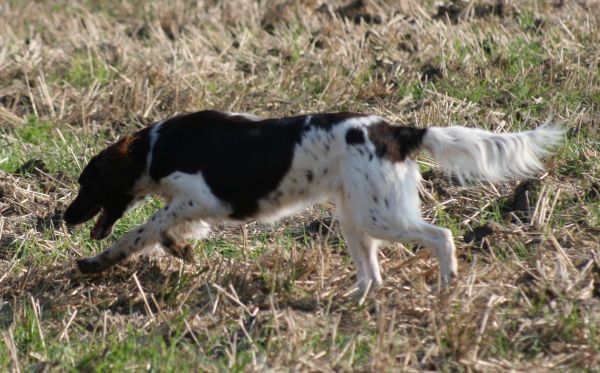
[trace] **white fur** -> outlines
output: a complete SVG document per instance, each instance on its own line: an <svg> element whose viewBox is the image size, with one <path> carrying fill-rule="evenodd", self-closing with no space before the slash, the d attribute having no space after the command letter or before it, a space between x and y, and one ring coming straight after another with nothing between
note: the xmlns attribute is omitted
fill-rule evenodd
<svg viewBox="0 0 600 373"><path fill-rule="evenodd" d="M150 148L147 157L147 162L146 162L148 169L147 171L149 171L149 167L152 163L152 159L153 151L155 144L158 138L158 131L163 122L164 121L162 121L158 123L151 129L150 136Z"/></svg>
<svg viewBox="0 0 600 373"><path fill-rule="evenodd" d="M564 136L566 130L558 125L548 122L534 130L516 133L498 134L478 129L455 126L442 128L438 127L429 128L423 140L424 147L431 153L442 168L458 177L462 184L467 180L506 181L512 179L530 177L543 170L540 159L548 155L550 148L560 143Z"/></svg>
<svg viewBox="0 0 600 373"><path fill-rule="evenodd" d="M227 114L231 116L237 116L253 121L257 121L262 120L262 118L258 116L252 114L235 112L228 112Z"/></svg>

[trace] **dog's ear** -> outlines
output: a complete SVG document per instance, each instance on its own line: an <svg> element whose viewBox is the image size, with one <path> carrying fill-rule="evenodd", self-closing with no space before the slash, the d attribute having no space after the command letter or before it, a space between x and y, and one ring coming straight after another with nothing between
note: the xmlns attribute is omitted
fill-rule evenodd
<svg viewBox="0 0 600 373"><path fill-rule="evenodd" d="M131 187L144 171L145 165L144 161L146 154L142 154L144 146L138 146L141 139L134 135L128 135L114 144L110 146L100 153L97 158L96 165L100 173L104 179L103 182L114 190L127 190Z"/></svg>

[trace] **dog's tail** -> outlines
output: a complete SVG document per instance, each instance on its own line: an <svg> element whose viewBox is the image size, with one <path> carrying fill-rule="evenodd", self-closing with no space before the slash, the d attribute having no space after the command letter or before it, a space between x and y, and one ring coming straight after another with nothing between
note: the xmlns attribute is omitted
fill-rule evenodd
<svg viewBox="0 0 600 373"><path fill-rule="evenodd" d="M469 128L460 126L444 127L431 127L427 129L422 142L424 148L430 152L441 167L448 172L454 174L462 184L467 180L507 181L511 179L528 178L545 169L540 160L551 153L551 149L561 143L566 132L565 128L548 120L547 122L536 129L523 132L498 134L479 129Z"/></svg>

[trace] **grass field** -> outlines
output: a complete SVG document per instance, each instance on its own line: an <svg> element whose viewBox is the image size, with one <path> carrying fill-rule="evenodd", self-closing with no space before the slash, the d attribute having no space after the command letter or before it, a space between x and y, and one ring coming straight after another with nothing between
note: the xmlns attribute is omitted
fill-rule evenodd
<svg viewBox="0 0 600 373"><path fill-rule="evenodd" d="M57 1L35 2L8 0L0 3L0 340L0 371L118 371L126 369L160 371L481 371L597 371L600 364L600 21L600 1L473 1L469 2L369 1L241 1ZM123 134L176 113L209 108L272 116L322 111L356 111L381 115L391 122L422 127L455 123L501 132L533 128L551 117L569 127L568 140L547 163L549 172L529 182L459 188L438 172L424 153L418 158L424 172L423 209L427 219L454 231L459 255L459 278L449 290L435 293L437 263L424 248L398 244L383 245L380 256L384 274L384 286L360 302L346 294L355 277L331 204L321 204L276 224L216 227L208 240L194 244L201 263L192 267L162 254L136 258L101 275L82 278L75 269L73 260L99 251L122 233L147 218L161 203L149 201L122 220L106 243L89 240L89 224L72 230L59 217L75 193L77 176L90 157Z"/></svg>

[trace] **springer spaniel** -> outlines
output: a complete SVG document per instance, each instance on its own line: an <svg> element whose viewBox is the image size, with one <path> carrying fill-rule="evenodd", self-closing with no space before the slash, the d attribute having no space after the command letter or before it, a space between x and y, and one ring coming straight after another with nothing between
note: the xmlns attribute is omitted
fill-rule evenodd
<svg viewBox="0 0 600 373"><path fill-rule="evenodd" d="M95 256L77 261L80 272L86 273L101 272L136 253L159 243L167 253L186 260L193 260L193 250L185 241L186 236L206 237L211 224L226 221L272 221L306 206L329 198L335 201L347 247L357 269L357 288L363 294L382 282L377 256L378 240L415 242L430 248L438 259L442 284L448 284L457 271L455 248L450 230L433 225L421 219L419 195L420 171L411 154L423 148L431 153L441 167L461 180L505 181L509 179L530 177L543 169L540 159L550 153L549 149L561 143L565 130L560 126L548 123L533 130L519 133L499 134L460 126L420 128L391 125L379 117L349 113L303 115L276 119L262 119L249 115L211 111L202 111L178 116L155 124L123 138L92 158L79 177L80 188L77 196L65 212L65 221L72 225L81 224L101 213L91 231L91 238L98 240L107 237L116 221L137 202L150 194L160 195L166 202L166 206L155 212L147 222L127 232L112 246Z"/></svg>

